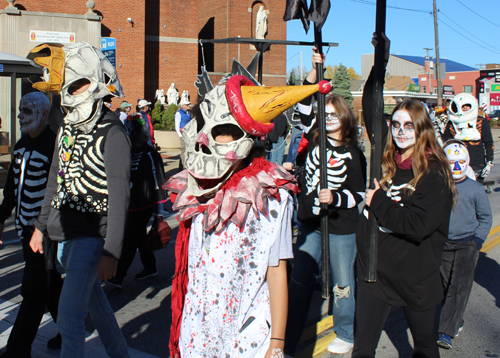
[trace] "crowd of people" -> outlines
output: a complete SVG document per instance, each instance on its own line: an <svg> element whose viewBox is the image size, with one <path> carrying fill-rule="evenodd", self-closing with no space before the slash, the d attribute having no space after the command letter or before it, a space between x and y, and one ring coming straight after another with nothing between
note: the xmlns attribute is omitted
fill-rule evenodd
<svg viewBox="0 0 500 358"><path fill-rule="evenodd" d="M15 146L0 210L0 235L5 221L15 208L15 226L22 243L25 265L21 289L22 303L2 358L28 358L44 311L48 308L60 333L48 342L49 349L61 349L61 358L83 357L85 353L85 318L89 314L110 357L129 357L127 344L102 287L102 282L120 288L138 249L144 269L134 276L139 280L158 275L154 251L145 244L148 222L166 217L164 205L170 199L179 224L175 250L175 277L172 284L172 319L169 348L171 357L294 357L306 322L322 259L320 217L326 209L331 277L324 277L332 292L335 339L328 345L329 352L341 354L352 350L352 357L374 357L386 319L391 311L401 307L413 337L414 357L439 357L439 347L452 349L452 341L462 329L478 253L492 226L492 213L482 183L493 165L493 142L488 122L479 117L476 98L460 93L448 104L446 118L431 114L423 103L412 99L399 102L382 126L382 173L380 179L367 184L366 159L360 147L356 119L346 100L332 91L327 81L317 83L316 65L325 59L315 51L312 57L313 68L302 85L283 88L256 86L253 79L233 73L224 85L213 86L209 80L196 83L204 98L194 106L184 98L174 119L181 142L180 172L167 179L155 142L148 101L139 98L135 115L130 102L122 101L118 112L111 111L112 99L124 96L116 71L99 49L82 42L62 47L40 45L29 55L50 74L48 81L33 84L40 91L27 94L20 101L18 118L23 135ZM296 103L304 132L295 136L284 164L286 120L281 113ZM370 255L369 243L370 218L377 220L378 236L376 280L367 280ZM318 91L325 96L326 152L318 144L319 126L312 100ZM49 127L50 102L44 92L59 94L66 115L59 128ZM366 130L371 134L372 123L370 75L363 98ZM326 154L327 188L320 187L321 156ZM442 303L437 336L434 327L438 304ZM270 136L272 148L262 148L260 138ZM65 271L64 281L56 267L57 258ZM47 61L43 56L54 56L65 61ZM286 98L277 104L274 91ZM90 68L91 76L80 71Z"/></svg>

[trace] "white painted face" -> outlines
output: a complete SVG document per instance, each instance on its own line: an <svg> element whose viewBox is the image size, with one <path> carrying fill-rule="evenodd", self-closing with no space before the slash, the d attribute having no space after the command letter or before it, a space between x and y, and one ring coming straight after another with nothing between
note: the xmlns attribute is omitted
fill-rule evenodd
<svg viewBox="0 0 500 358"><path fill-rule="evenodd" d="M44 111L50 111L50 103L47 97L42 93L38 92L34 92L26 95L21 99L19 107L19 112L20 112L18 116L19 120L20 128L23 133L29 133L36 132L40 126Z"/></svg>
<svg viewBox="0 0 500 358"><path fill-rule="evenodd" d="M332 104L326 104L325 109L326 129L327 133L334 133L338 131L340 129L341 125L340 119L335 108Z"/></svg>
<svg viewBox="0 0 500 358"><path fill-rule="evenodd" d="M462 144L453 142L447 145L443 148L447 157L450 162L450 166L452 173L453 179L458 181L464 178L466 175L469 164L469 154L467 148Z"/></svg>
<svg viewBox="0 0 500 358"><path fill-rule="evenodd" d="M412 118L406 110L399 110L394 113L391 123L391 129L393 138L398 148L403 149L409 148L415 145L416 138L415 137L415 129Z"/></svg>
<svg viewBox="0 0 500 358"><path fill-rule="evenodd" d="M236 167L249 153L253 145L253 139L248 136L231 114L227 102L225 92L225 86L215 86L205 97L200 109L203 116L202 120L193 119L183 128L182 132L185 145L185 166L189 173L188 180L188 188L194 196L209 196L218 190L230 176ZM243 134L241 138L234 140L222 140L219 135L217 140L215 139L213 129L220 125L232 125L239 128Z"/></svg>

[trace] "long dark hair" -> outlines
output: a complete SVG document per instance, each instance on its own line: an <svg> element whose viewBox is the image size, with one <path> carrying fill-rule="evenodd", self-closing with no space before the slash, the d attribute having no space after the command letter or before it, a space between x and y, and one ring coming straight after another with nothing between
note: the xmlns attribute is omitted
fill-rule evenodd
<svg viewBox="0 0 500 358"><path fill-rule="evenodd" d="M341 125L340 129L339 142L346 143L358 144L358 132L356 120L354 115L347 101L341 96L332 92L331 92L325 96L325 105L331 104L336 108L336 112L339 117ZM319 134L318 129L315 129L313 133L313 143L317 145Z"/></svg>
<svg viewBox="0 0 500 358"><path fill-rule="evenodd" d="M412 168L414 177L410 182L411 187L415 188L418 182L421 178L428 170L430 161L436 164L450 191L455 194L455 187L448 160L442 148L439 144L437 140L431 120L425 107L420 101L410 99L400 103L393 109L392 116L399 110L406 110L412 119L415 129L415 143L413 153L411 154ZM394 142L391 129L389 129L385 148L382 159L382 178L380 183L382 187L387 188L388 181L392 180L396 172L397 167L396 156L398 152L398 148ZM412 191L409 188L406 194L411 195Z"/></svg>

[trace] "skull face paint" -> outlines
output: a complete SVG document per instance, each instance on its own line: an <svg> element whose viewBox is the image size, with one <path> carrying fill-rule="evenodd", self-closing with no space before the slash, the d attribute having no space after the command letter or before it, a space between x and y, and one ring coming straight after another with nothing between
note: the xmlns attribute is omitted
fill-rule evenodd
<svg viewBox="0 0 500 358"><path fill-rule="evenodd" d="M391 123L391 130L394 141L398 148L402 149L406 149L411 147L415 145L416 138L415 137L415 130L412 118L406 110L399 110L394 113Z"/></svg>
<svg viewBox="0 0 500 358"><path fill-rule="evenodd" d="M463 143L452 142L452 143L445 145L444 150L446 155L450 162L450 166L452 174L454 180L459 181L463 179L466 175L468 169L469 163L469 154L467 149Z"/></svg>
<svg viewBox="0 0 500 358"><path fill-rule="evenodd" d="M209 196L216 192L230 176L241 160L247 157L253 145L253 139L248 136L231 114L227 102L225 92L225 86L221 85L216 87L206 94L205 99L200 107L203 118L192 120L183 128L182 132L186 147L185 156L185 166L189 173L188 180L188 187L191 193L196 196ZM221 125L233 125L241 130L242 136L240 138L223 143L215 140L216 127Z"/></svg>
<svg viewBox="0 0 500 358"><path fill-rule="evenodd" d="M335 108L332 104L326 104L325 109L326 129L327 133L334 133L338 131L341 127L340 117L339 117Z"/></svg>
<svg viewBox="0 0 500 358"><path fill-rule="evenodd" d="M38 130L40 126L43 116L43 111L50 111L50 103L47 97L42 93L38 92L34 92L26 95L21 99L19 107L19 112L20 112L18 116L19 120L20 128L23 133L32 133Z"/></svg>

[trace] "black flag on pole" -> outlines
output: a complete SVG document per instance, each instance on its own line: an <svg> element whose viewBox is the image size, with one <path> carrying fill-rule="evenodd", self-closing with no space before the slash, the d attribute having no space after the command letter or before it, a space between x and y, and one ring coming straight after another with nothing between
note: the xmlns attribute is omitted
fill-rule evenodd
<svg viewBox="0 0 500 358"><path fill-rule="evenodd" d="M283 18L284 21L287 21L295 19L299 19L301 20L306 33L308 32L309 28L309 21L305 18L307 18L307 4L306 0L287 0L285 14Z"/></svg>
<svg viewBox="0 0 500 358"><path fill-rule="evenodd" d="M299 19L302 21L306 34L309 29L309 21L315 22L317 31L320 31L327 18L330 8L330 0L312 0L308 10L307 0L287 0L285 14L282 20L287 21L295 19Z"/></svg>
<svg viewBox="0 0 500 358"><path fill-rule="evenodd" d="M308 13L307 20L314 22L316 26L317 31L320 31L325 22L330 10L330 0L312 0Z"/></svg>

